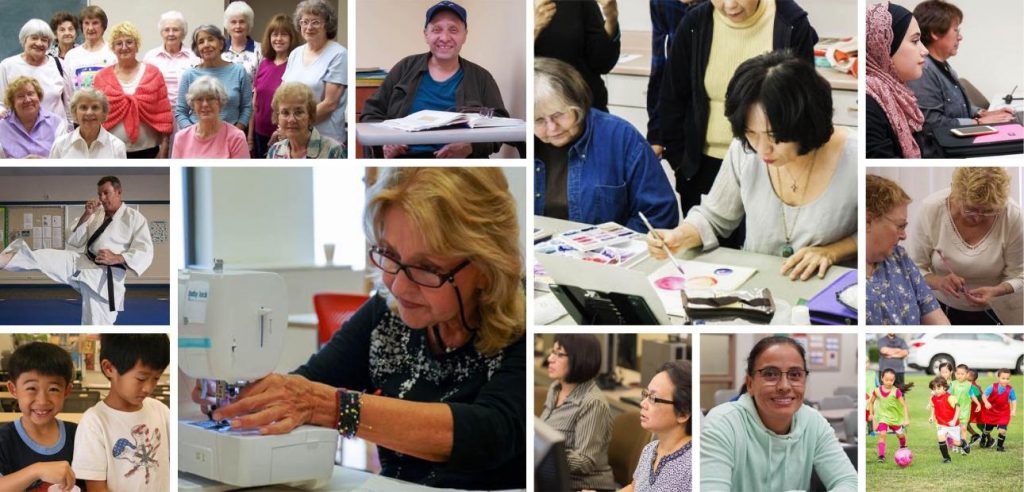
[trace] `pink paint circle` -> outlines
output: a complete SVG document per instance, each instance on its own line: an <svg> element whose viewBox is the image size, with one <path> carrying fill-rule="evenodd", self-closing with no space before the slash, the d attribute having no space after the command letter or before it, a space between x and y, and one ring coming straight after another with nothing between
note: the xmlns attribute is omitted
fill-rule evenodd
<svg viewBox="0 0 1024 492"><path fill-rule="evenodd" d="M673 276L668 277L663 277L658 279L654 282L656 287L663 290L682 290L686 281L683 277Z"/></svg>

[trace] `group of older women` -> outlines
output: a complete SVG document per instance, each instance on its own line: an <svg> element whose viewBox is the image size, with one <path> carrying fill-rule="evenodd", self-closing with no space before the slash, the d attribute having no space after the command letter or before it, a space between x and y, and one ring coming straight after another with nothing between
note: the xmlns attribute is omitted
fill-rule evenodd
<svg viewBox="0 0 1024 492"><path fill-rule="evenodd" d="M914 219L907 249L897 244L907 237L909 196L896 182L880 176L868 174L866 195L867 213L866 235L867 259L867 319L869 324L950 324L973 325L1024 324L1024 220L1020 207L1010 196L1010 175L1005 169L997 167L965 167L954 170L950 187L938 190L925 198Z"/></svg>
<svg viewBox="0 0 1024 492"><path fill-rule="evenodd" d="M38 19L29 20L18 35L24 51L0 62L1 128L0 155L7 157L167 158L339 158L345 156L345 100L347 51L332 39L337 35L338 17L326 0L300 1L294 16L276 15L267 27L262 45L249 35L255 15L246 2L234 1L225 9L223 29L207 24L193 30L190 49L185 45L189 25L179 11L163 13L157 25L164 43L138 59L143 39L137 27L127 21L115 25L107 32L107 14L98 6L85 7L78 18L67 12L57 12L49 25ZM76 47L77 29L81 29L85 42Z"/></svg>

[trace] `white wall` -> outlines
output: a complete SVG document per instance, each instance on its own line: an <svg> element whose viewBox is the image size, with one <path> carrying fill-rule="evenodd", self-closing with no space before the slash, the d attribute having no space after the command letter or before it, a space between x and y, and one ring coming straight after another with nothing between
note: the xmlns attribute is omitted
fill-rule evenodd
<svg viewBox="0 0 1024 492"><path fill-rule="evenodd" d="M524 3L520 0L463 0L458 3L467 9L468 37L460 53L463 57L487 69L496 80L506 107L513 117L525 118L526 96L525 82L527 41ZM360 67L378 66L388 69L405 56L430 51L423 38L423 27L426 9L438 2L434 0L356 0L356 30L355 39L356 65Z"/></svg>
<svg viewBox="0 0 1024 492"><path fill-rule="evenodd" d="M169 201L169 178L167 168L154 167L145 169L107 168L19 168L0 170L0 203L24 201L84 202L96 197L96 183L102 176L115 175L121 180L123 189L123 199L127 201Z"/></svg>
<svg viewBox="0 0 1024 492"><path fill-rule="evenodd" d="M849 37L857 35L858 4L857 0L798 0L798 4L808 13L810 23L815 29L820 37ZM635 0L618 0L620 29L627 31L651 31L649 3L645 1Z"/></svg>
<svg viewBox="0 0 1024 492"><path fill-rule="evenodd" d="M841 334L840 363L839 371L811 371L805 391L805 399L819 401L825 397L833 395L836 387L843 386L857 386L860 379L859 367L857 362L858 336L854 334ZM737 380L734 388L739 388L743 383L746 370L746 360L752 348L764 336L751 334L736 334L734 370Z"/></svg>
<svg viewBox="0 0 1024 492"><path fill-rule="evenodd" d="M994 96L1004 97L1017 84L1017 98L1024 94L1024 3L1019 0L948 0L963 11L964 21L960 27L962 38L957 55L948 61L961 78L969 79L990 101ZM906 0L899 3L911 10L922 1L918 0Z"/></svg>

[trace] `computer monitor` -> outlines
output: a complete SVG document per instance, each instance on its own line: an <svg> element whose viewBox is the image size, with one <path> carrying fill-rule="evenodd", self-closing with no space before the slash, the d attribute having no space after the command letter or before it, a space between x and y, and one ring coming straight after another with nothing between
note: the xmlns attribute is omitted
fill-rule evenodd
<svg viewBox="0 0 1024 492"><path fill-rule="evenodd" d="M534 490L541 491L570 491L569 478L569 470L564 443L564 435L539 419L535 419L534 456L535 478Z"/></svg>

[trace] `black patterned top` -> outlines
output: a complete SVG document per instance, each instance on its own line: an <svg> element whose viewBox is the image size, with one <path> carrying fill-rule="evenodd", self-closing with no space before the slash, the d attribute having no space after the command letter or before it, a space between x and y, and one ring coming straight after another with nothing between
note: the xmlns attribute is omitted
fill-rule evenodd
<svg viewBox="0 0 1024 492"><path fill-rule="evenodd" d="M382 475L434 487L470 489L500 489L525 488L525 417L526 413L525 338L520 339L493 357L484 357L469 343L450 353L436 355L430 350L424 329L413 329L403 323L400 317L389 309L383 297L375 296L365 303L319 352L294 372L311 380L338 387L369 392L380 391L383 396L421 402L445 402L451 409L454 421L454 442L449 462L434 463L379 447ZM417 424L413 422L395 422L396 426Z"/></svg>

